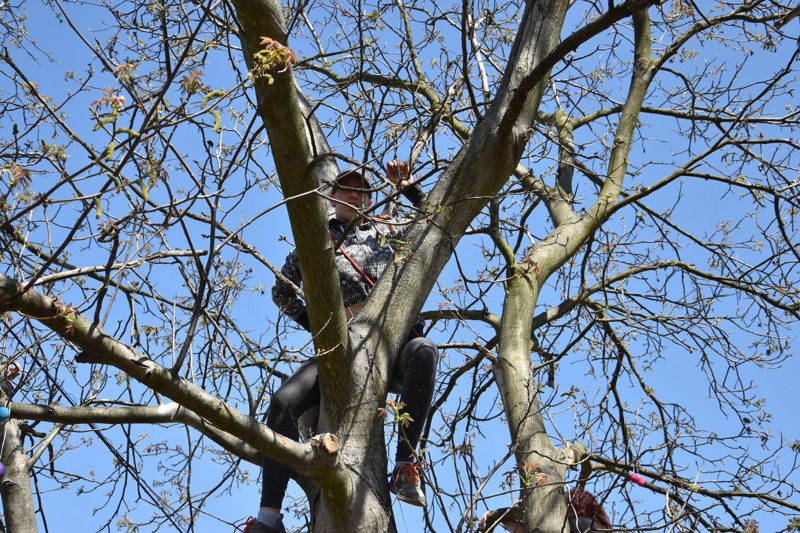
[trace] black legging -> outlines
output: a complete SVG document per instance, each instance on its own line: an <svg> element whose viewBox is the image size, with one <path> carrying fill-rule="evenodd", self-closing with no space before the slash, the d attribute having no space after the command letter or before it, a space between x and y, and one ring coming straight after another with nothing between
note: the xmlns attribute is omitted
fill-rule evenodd
<svg viewBox="0 0 800 533"><path fill-rule="evenodd" d="M396 456L396 462L411 461L425 423L433 395L438 355L436 345L426 338L416 337L408 341L402 348L391 378L390 392L401 394L400 401L405 403L404 411L414 420L406 427L401 429ZM281 386L272 397L267 418L267 426L280 434L295 440L299 437L297 421L302 414L320 404L320 391L316 359L310 359L302 364ZM261 507L280 508L283 500L291 473L289 468L266 456L262 456L262 486Z"/></svg>

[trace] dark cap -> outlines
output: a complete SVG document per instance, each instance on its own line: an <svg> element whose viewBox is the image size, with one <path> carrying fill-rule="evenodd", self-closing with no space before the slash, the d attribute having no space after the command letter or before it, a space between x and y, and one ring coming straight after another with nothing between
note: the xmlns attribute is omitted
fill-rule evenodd
<svg viewBox="0 0 800 533"><path fill-rule="evenodd" d="M338 183L345 178L352 176L357 176L360 180L360 184L361 188L367 189L371 189L371 185L365 174L361 171L359 167L350 167L340 172L332 182L332 190L336 191Z"/></svg>

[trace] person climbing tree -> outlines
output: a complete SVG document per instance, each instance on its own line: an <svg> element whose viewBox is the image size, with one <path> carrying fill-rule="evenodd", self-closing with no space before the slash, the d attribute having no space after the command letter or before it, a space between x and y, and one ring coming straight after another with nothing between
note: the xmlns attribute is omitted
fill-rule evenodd
<svg viewBox="0 0 800 533"><path fill-rule="evenodd" d="M358 314L375 283L396 253L390 243L400 241L410 222L392 219L386 216L372 217L364 213L372 204L370 181L360 169L352 168L339 173L333 181L329 199L335 215L327 222L332 241L337 245L336 260L346 317L350 320ZM390 478L390 489L401 501L418 506L426 506L425 496L420 484L421 469L416 459L416 450L432 400L438 356L436 345L423 336L424 321L418 319L400 351L391 379L390 392L399 394L405 423L397 425L400 429L394 468ZM272 397L268 411L267 426L279 433L293 439L299 439L298 418L321 402L316 360L308 359L281 386ZM245 529L247 533L285 533L280 510L290 476L291 469L264 455L262 471L262 489L260 509L256 518L249 521ZM273 300L282 311L306 330L311 331L305 302L298 297L293 286L277 278L272 290ZM415 206L419 206L425 197L418 185L410 184L409 164L393 160L386 165L387 177ZM287 257L281 273L298 287L303 283L297 253L293 250Z"/></svg>

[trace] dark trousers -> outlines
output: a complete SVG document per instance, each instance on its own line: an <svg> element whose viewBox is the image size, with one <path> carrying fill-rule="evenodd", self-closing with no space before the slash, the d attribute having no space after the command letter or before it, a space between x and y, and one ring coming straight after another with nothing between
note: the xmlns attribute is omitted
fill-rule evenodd
<svg viewBox="0 0 800 533"><path fill-rule="evenodd" d="M390 393L400 393L400 401L405 404L403 412L408 413L413 420L407 427L401 427L395 462L411 461L420 438L432 401L438 357L436 345L426 338L417 337L409 340L402 348L391 378ZM316 360L310 359L304 363L281 386L271 399L267 419L267 426L282 435L297 440L299 436L297 421L302 414L321 403L318 373ZM280 508L283 500L291 473L291 469L263 455L261 507Z"/></svg>

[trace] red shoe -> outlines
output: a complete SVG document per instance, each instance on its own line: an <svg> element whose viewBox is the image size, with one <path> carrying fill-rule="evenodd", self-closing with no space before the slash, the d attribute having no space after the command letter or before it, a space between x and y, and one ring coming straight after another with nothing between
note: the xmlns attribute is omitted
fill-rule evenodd
<svg viewBox="0 0 800 533"><path fill-rule="evenodd" d="M397 495L398 499L406 503L421 507L426 507L426 498L420 486L420 476L422 469L417 463L403 463L396 467L391 476L389 486L390 491Z"/></svg>
<svg viewBox="0 0 800 533"><path fill-rule="evenodd" d="M275 528L269 527L250 516L245 523L243 533L286 533L285 527L283 525L281 520Z"/></svg>

